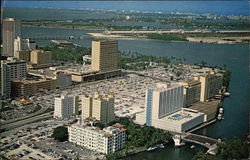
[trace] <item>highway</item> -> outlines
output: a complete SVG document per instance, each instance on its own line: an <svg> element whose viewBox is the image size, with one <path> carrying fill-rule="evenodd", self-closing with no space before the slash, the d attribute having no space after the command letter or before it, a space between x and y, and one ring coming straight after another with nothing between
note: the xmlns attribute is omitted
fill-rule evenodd
<svg viewBox="0 0 250 160"><path fill-rule="evenodd" d="M18 127L28 124L29 124L36 121L41 120L48 118L52 118L53 116L53 111L51 112L39 115L25 119L19 121L15 121L15 122L4 125L1 125L0 129L3 129L10 130L15 128Z"/></svg>
<svg viewBox="0 0 250 160"><path fill-rule="evenodd" d="M34 113L32 113L26 116L18 118L13 119L6 121L1 122L1 125L5 125L8 124L22 120L30 118L41 114L47 110L49 108L47 107L42 106L44 105L38 104L36 104L41 106L41 109L38 111Z"/></svg>

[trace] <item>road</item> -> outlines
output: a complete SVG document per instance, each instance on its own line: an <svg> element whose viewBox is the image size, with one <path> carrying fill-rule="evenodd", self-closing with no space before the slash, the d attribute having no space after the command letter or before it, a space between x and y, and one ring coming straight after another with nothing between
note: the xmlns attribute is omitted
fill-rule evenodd
<svg viewBox="0 0 250 160"><path fill-rule="evenodd" d="M48 112L50 113L47 113L35 116L36 117L32 117L25 119L15 122L4 125L0 125L2 126L0 128L3 129L10 130L23 125L29 124L36 121L48 118L52 118L53 117L52 113L53 115L53 112Z"/></svg>
<svg viewBox="0 0 250 160"><path fill-rule="evenodd" d="M37 104L41 106L41 109L38 111L34 113L32 113L26 116L18 118L13 119L6 121L1 122L1 125L5 125L8 124L22 120L30 118L41 114L47 110L49 108L47 107L42 106L44 105L39 104Z"/></svg>

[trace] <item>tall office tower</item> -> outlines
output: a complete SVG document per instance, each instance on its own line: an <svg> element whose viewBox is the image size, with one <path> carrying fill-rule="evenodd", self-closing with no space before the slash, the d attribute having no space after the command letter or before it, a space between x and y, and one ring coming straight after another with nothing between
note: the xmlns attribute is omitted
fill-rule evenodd
<svg viewBox="0 0 250 160"><path fill-rule="evenodd" d="M23 78L27 76L26 63L27 62L25 62L13 57L8 57L8 59L6 60L2 60L1 63L1 93L4 99L9 98L10 98L11 88L11 81Z"/></svg>
<svg viewBox="0 0 250 160"><path fill-rule="evenodd" d="M203 102L204 102L209 99L213 97L217 94L218 94L221 88L222 88L223 82L223 76L220 74L215 74L214 72L210 72L203 75L196 77L195 76L195 80L199 80L201 83L201 88L200 101Z"/></svg>
<svg viewBox="0 0 250 160"><path fill-rule="evenodd" d="M7 18L2 21L2 25L3 41L3 56L13 57L14 55L14 39L18 37L18 36L21 37L21 22L12 18Z"/></svg>
<svg viewBox="0 0 250 160"><path fill-rule="evenodd" d="M16 39L15 37L14 44L14 56L16 52L19 51L28 51L36 49L36 45L35 41L33 41L29 39L23 39L19 37L17 37Z"/></svg>
<svg viewBox="0 0 250 160"><path fill-rule="evenodd" d="M47 66L51 65L51 59L52 55L51 51L38 50L34 50L32 51L31 52L30 57L30 61L31 63L41 67L43 66Z"/></svg>
<svg viewBox="0 0 250 160"><path fill-rule="evenodd" d="M89 97L85 95L83 96L82 101L82 118L85 119L89 117L93 117L100 121L105 123L114 120L114 96L112 95L107 95L103 96L96 93L93 97Z"/></svg>
<svg viewBox="0 0 250 160"><path fill-rule="evenodd" d="M146 124L148 125L152 125L152 121L163 118L168 115L179 110L183 107L183 86L179 84L171 84L173 85L167 84L157 84L157 88L155 89L147 89L146 96L146 101L145 105L146 111Z"/></svg>
<svg viewBox="0 0 250 160"><path fill-rule="evenodd" d="M201 87L201 82L197 80L191 79L188 80L180 82L180 84L184 86L184 90L183 95L184 93L184 105L185 107L188 106L192 105L193 103L198 102L200 101Z"/></svg>
<svg viewBox="0 0 250 160"><path fill-rule="evenodd" d="M118 41L116 40L101 40L99 41L92 41L92 60L91 64L92 70L94 70L102 72L113 71L118 69L117 65L118 51Z"/></svg>
<svg viewBox="0 0 250 160"><path fill-rule="evenodd" d="M72 117L73 116L78 114L78 104L79 106L78 99L79 99L78 96L65 96L63 95L59 97L55 97L54 106L54 118L68 118L68 119Z"/></svg>

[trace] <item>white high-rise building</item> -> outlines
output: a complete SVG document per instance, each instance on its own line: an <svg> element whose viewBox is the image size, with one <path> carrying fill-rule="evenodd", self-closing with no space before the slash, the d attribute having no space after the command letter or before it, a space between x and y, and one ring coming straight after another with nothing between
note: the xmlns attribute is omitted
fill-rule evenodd
<svg viewBox="0 0 250 160"><path fill-rule="evenodd" d="M8 57L7 60L2 60L1 63L1 94L3 98L3 99L10 98L11 92L11 81L19 79L24 78L27 76L26 62L13 57Z"/></svg>
<svg viewBox="0 0 250 160"><path fill-rule="evenodd" d="M135 123L143 125L145 124L151 126L169 131L180 132L185 132L198 125L204 122L204 114L194 110L183 108L184 102L184 96L183 89L184 91L183 84L177 83L170 85L158 84L156 89L148 89L146 93L146 108L145 112L137 113Z"/></svg>
<svg viewBox="0 0 250 160"><path fill-rule="evenodd" d="M59 97L55 97L54 106L54 118L63 118L61 119L68 118L68 119L71 118L73 116L78 114L78 103L79 97L77 96L72 96L62 95Z"/></svg>
<svg viewBox="0 0 250 160"><path fill-rule="evenodd" d="M14 55L14 39L18 37L18 36L21 37L21 22L12 18L7 18L2 21L2 25L3 41L3 56L13 57Z"/></svg>
<svg viewBox="0 0 250 160"><path fill-rule="evenodd" d="M179 110L183 107L183 86L178 84L171 84L173 85L167 84L157 84L157 88L155 89L148 89L146 93L146 101L145 105L146 111L146 123L147 125L151 125L152 118L153 119L159 119Z"/></svg>
<svg viewBox="0 0 250 160"><path fill-rule="evenodd" d="M36 45L35 41L33 41L29 39L23 39L19 37L17 37L14 41L14 56L17 50L18 51L28 51L36 49Z"/></svg>
<svg viewBox="0 0 250 160"><path fill-rule="evenodd" d="M112 153L117 151L123 149L125 144L125 137L126 135L125 130L122 125L118 124L115 124L112 126L107 127L102 130L98 127L88 126L80 122L72 125L68 127L69 139L69 141L76 144L80 146L82 146L91 150L106 154Z"/></svg>

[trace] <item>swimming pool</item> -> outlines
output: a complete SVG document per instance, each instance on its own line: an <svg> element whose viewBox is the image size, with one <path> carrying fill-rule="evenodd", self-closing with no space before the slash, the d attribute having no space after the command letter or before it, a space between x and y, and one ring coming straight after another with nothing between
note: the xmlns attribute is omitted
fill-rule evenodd
<svg viewBox="0 0 250 160"><path fill-rule="evenodd" d="M176 114L175 114L171 117L176 118L177 118L183 115L178 113Z"/></svg>

